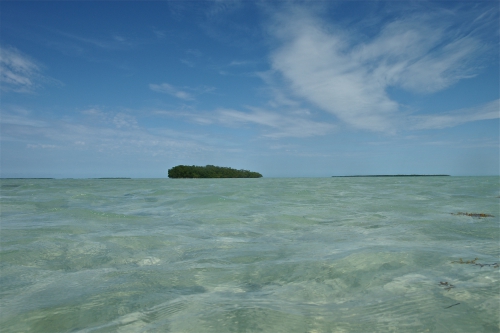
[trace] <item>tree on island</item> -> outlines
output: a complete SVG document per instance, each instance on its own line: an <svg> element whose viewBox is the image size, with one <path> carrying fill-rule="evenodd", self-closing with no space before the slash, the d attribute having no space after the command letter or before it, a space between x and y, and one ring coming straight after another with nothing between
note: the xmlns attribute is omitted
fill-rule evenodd
<svg viewBox="0 0 500 333"><path fill-rule="evenodd" d="M201 166L192 166L178 165L168 170L168 177L171 178L259 178L263 176L260 173L248 171L249 170L238 170L227 167L220 167L211 165Z"/></svg>

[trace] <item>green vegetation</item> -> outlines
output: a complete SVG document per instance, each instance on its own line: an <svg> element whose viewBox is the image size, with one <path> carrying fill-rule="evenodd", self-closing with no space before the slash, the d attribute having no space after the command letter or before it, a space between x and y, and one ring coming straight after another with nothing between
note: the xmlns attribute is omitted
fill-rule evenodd
<svg viewBox="0 0 500 333"><path fill-rule="evenodd" d="M219 167L211 165L204 166L192 166L178 165L168 170L168 177L171 178L259 178L263 176L260 173L248 171L249 170L238 170L227 167Z"/></svg>

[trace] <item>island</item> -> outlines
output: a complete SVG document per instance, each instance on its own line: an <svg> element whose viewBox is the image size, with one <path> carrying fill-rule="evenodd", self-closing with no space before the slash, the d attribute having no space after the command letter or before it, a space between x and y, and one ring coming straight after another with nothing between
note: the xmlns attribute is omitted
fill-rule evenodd
<svg viewBox="0 0 500 333"><path fill-rule="evenodd" d="M227 167L220 167L212 165L200 166L194 166L178 165L168 170L168 177L171 178L259 178L263 176L260 173L248 171L249 170L238 170Z"/></svg>
<svg viewBox="0 0 500 333"><path fill-rule="evenodd" d="M129 180L133 178L128 177L101 177L99 178L91 178L91 179L108 180L122 180L124 179Z"/></svg>
<svg viewBox="0 0 500 333"><path fill-rule="evenodd" d="M340 176L331 176L334 177L338 178L345 177L448 177L451 175L441 174L430 174L426 175L418 174L409 174L411 175L405 174L401 174L397 175L360 175Z"/></svg>

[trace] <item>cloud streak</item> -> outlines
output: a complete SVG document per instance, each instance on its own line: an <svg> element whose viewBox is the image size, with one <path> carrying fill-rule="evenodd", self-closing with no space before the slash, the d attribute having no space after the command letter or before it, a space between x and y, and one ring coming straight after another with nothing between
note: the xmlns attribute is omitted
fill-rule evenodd
<svg viewBox="0 0 500 333"><path fill-rule="evenodd" d="M222 109L217 111L217 119L220 123L228 125L254 124L266 127L273 130L263 134L264 137L274 138L291 137L301 137L320 136L332 131L335 127L333 125L309 120L301 117L296 117L284 115L274 112L272 112L257 108L251 108L251 112L245 112L228 109Z"/></svg>
<svg viewBox="0 0 500 333"><path fill-rule="evenodd" d="M473 35L457 34L457 29L452 29L453 23L452 14L420 15L395 20L384 25L373 39L365 40L352 32L329 26L313 15L303 10L297 10L277 15L270 31L280 45L272 53L270 58L272 69L283 77L295 95L303 98L355 128L388 133L395 133L398 125L403 121L401 113L402 106L388 94L387 89L392 86L414 93L433 93L446 88L461 79L475 76L473 61L484 50L484 46Z"/></svg>
<svg viewBox="0 0 500 333"><path fill-rule="evenodd" d="M60 35L79 42L96 47L107 50L113 50L131 47L135 45L136 43L130 41L126 38L120 35L112 35L109 39L109 36L106 40L102 39L83 37L70 33L62 31L58 31L54 30L54 32Z"/></svg>
<svg viewBox="0 0 500 333"><path fill-rule="evenodd" d="M12 91L22 93L30 93L38 86L38 82L42 77L40 67L35 62L15 48L11 47L2 48L0 50L0 77L1 87L3 91Z"/></svg>
<svg viewBox="0 0 500 333"><path fill-rule="evenodd" d="M468 122L493 119L497 119L500 118L500 100L496 100L476 107L460 109L450 112L438 114L430 115L411 116L409 119L411 123L410 127L417 130L426 129L440 129L460 125Z"/></svg>
<svg viewBox="0 0 500 333"><path fill-rule="evenodd" d="M181 137L178 133L159 129L152 131L139 126L134 116L118 112L107 113L99 111L102 117L101 122L96 123L93 117L90 122L82 121L78 123L63 120L50 122L37 120L28 114L23 114L2 110L1 127L1 140L4 144L8 142L24 143L29 149L40 149L57 148L63 150L85 150L105 152L119 152L125 154L143 153L153 155L187 155L217 149L198 138ZM91 111L83 113L90 116Z"/></svg>
<svg viewBox="0 0 500 333"><path fill-rule="evenodd" d="M250 127L254 125L262 131L261 137L275 139L289 137L301 138L325 135L334 130L336 126L328 123L315 121L307 118L311 115L307 110L290 111L286 113L280 112L254 107L246 106L247 111L224 108L220 108L210 112L204 112L194 111L190 112L168 111L158 110L153 114L171 117L182 117L198 124L207 126L212 125L221 125L225 127L241 128Z"/></svg>
<svg viewBox="0 0 500 333"><path fill-rule="evenodd" d="M161 84L151 84L149 85L150 89L156 92L165 93L180 99L185 100L192 100L193 98L190 94L171 85L167 83L163 83Z"/></svg>

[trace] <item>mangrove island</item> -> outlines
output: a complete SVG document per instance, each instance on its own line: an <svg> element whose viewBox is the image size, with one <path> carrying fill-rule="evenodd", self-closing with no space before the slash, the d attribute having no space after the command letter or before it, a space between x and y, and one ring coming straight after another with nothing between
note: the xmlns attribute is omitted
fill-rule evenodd
<svg viewBox="0 0 500 333"><path fill-rule="evenodd" d="M168 170L168 177L171 178L259 178L263 176L260 173L248 171L249 170L238 170L227 167L220 167L211 165L201 166L192 166L178 165Z"/></svg>

